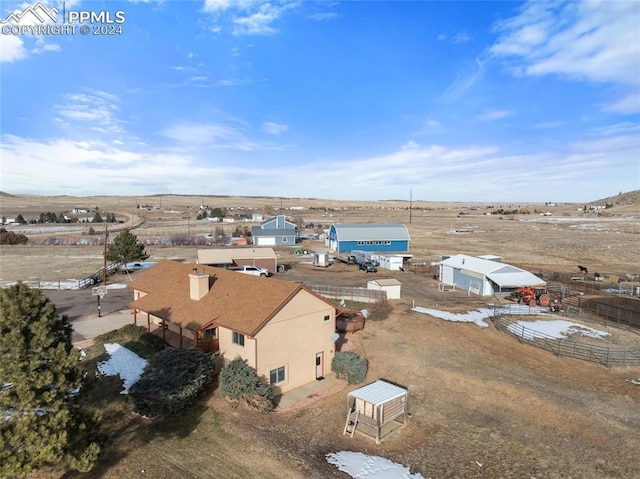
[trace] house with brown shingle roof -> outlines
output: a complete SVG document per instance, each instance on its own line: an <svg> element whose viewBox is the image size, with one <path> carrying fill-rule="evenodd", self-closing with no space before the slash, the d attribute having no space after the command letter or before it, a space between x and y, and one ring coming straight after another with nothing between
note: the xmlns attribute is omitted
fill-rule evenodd
<svg viewBox="0 0 640 479"><path fill-rule="evenodd" d="M330 365L335 352L334 340L336 310L333 304L300 284L243 274L214 267L161 260L152 268L143 272L128 287L134 291L134 301L130 304L135 324L145 324L149 331L160 330L165 339L180 347L198 347L207 351L219 353L226 362L240 356L261 375L266 377L277 395L318 379L330 371Z"/></svg>

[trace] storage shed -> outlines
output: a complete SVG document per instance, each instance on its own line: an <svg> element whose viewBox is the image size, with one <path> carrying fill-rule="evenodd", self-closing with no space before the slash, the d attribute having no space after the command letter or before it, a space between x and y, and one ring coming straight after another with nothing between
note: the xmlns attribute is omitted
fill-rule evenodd
<svg viewBox="0 0 640 479"><path fill-rule="evenodd" d="M378 260L380 267L390 270L395 271L399 271L403 270L404 263L405 257L401 255L380 255Z"/></svg>
<svg viewBox="0 0 640 479"><path fill-rule="evenodd" d="M400 299L401 295L401 283L397 280L393 278L386 279L377 279L368 281L367 285L367 289L374 290L379 290L386 291L388 299Z"/></svg>
<svg viewBox="0 0 640 479"><path fill-rule="evenodd" d="M343 434L349 434L352 438L356 431L374 439L377 445L385 437L407 424L408 418L408 390L383 380L379 380L375 382L348 393L347 398L347 416Z"/></svg>

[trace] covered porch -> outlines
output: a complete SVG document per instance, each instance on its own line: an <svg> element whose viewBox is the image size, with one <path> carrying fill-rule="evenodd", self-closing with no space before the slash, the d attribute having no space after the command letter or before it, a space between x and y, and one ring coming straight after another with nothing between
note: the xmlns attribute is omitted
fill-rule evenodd
<svg viewBox="0 0 640 479"><path fill-rule="evenodd" d="M174 323L140 310L133 309L132 312L134 325L146 327L147 331L162 338L168 344L175 348L198 348L208 353L218 353L219 349L218 326L214 323L208 324L196 330Z"/></svg>

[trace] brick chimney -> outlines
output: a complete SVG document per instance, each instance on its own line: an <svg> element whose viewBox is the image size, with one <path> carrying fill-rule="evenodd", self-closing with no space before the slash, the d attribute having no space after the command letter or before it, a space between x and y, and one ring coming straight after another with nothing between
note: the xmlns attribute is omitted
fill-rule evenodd
<svg viewBox="0 0 640 479"><path fill-rule="evenodd" d="M210 275L204 271L200 272L197 271L197 268L194 268L192 273L189 274L190 284L190 299L195 300L199 300L203 298L209 291L210 287Z"/></svg>

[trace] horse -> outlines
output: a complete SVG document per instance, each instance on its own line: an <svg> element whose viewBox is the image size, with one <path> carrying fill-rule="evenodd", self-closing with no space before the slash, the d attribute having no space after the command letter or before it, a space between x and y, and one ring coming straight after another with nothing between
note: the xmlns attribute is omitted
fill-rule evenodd
<svg viewBox="0 0 640 479"><path fill-rule="evenodd" d="M578 269L579 269L581 273L588 274L588 270L587 267L581 266L579 264Z"/></svg>

